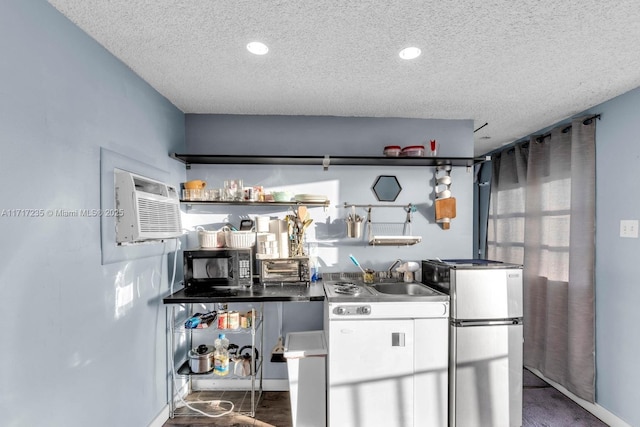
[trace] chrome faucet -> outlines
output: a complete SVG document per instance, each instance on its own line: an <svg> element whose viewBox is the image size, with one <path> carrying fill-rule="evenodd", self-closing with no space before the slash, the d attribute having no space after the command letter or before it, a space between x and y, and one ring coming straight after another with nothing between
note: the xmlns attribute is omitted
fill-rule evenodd
<svg viewBox="0 0 640 427"><path fill-rule="evenodd" d="M387 270L387 274L388 278L392 278L393 276L393 271L392 273L393 268L397 266L398 264L403 262L403 260L401 259L396 259Z"/></svg>

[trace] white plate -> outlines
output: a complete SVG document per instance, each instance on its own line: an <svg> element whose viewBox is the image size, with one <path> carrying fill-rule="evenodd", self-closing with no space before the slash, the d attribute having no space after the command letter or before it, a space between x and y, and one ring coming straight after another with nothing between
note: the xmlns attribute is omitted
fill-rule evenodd
<svg viewBox="0 0 640 427"><path fill-rule="evenodd" d="M324 195L304 194L303 194L298 194L294 196L295 200L301 202L326 202L328 198Z"/></svg>

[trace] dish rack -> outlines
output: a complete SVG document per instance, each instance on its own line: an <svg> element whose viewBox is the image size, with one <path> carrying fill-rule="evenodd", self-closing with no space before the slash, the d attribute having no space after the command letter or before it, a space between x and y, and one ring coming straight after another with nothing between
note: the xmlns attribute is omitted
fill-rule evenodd
<svg viewBox="0 0 640 427"><path fill-rule="evenodd" d="M365 205L349 204L345 202L344 208L353 208L357 207L366 208L367 212L367 220L366 218L368 244L372 246L406 246L415 244L421 242L422 237L411 235L411 230L412 214L418 209L412 204L404 206L383 204L375 205ZM388 207L402 207L406 213L405 222L374 222L372 219L372 211L375 206L375 208Z"/></svg>

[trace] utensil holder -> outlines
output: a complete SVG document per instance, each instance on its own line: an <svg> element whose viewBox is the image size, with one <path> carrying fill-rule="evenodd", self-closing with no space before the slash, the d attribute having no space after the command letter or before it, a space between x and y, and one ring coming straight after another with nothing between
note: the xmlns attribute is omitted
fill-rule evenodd
<svg viewBox="0 0 640 427"><path fill-rule="evenodd" d="M362 220L359 221L351 219L346 221L347 223L347 237L352 238L361 238L362 232L362 224L363 224Z"/></svg>

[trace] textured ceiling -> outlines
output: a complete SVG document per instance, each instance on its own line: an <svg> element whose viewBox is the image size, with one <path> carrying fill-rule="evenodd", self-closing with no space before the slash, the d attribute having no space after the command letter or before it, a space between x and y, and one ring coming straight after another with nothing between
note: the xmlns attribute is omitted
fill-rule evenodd
<svg viewBox="0 0 640 427"><path fill-rule="evenodd" d="M365 117L396 117L474 120L474 129L489 123L475 134L475 154L482 154L562 120L640 85L640 0L520 0L456 0L394 1L294 0L260 1L234 0L48 0L51 4L106 48L185 113L360 116ZM266 56L254 56L245 50L246 43L256 40L266 43L270 50ZM411 61L399 60L398 51L407 46L421 47L423 56Z"/></svg>

